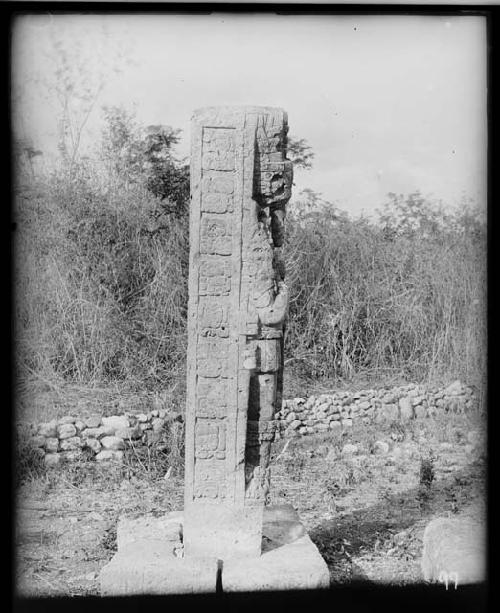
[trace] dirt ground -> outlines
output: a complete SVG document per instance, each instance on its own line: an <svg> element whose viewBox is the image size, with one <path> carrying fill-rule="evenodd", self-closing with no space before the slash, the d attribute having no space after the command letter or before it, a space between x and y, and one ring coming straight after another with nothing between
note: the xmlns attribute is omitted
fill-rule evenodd
<svg viewBox="0 0 500 613"><path fill-rule="evenodd" d="M437 516L469 515L485 523L486 493L486 449L485 424L478 415L444 415L438 418L422 419L402 426L398 423L355 426L343 432L309 436L275 443L272 463L272 503L289 502L297 509L311 537L324 557L330 569L332 585L360 582L406 585L421 582L420 562L423 530L428 521ZM183 488L183 470L171 471L168 477L150 474L143 465L134 470L122 465L112 468L91 462L82 462L26 480L18 489L16 518L17 592L19 596L78 596L99 594L99 572L116 551L116 527L119 516L156 515L182 508ZM388 452L376 453L376 440L389 444ZM351 456L341 452L347 442L358 446Z"/></svg>

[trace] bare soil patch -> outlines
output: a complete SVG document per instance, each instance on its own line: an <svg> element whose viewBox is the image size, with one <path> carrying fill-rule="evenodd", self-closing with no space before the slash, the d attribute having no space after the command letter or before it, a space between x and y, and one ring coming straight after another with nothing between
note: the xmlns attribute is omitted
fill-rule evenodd
<svg viewBox="0 0 500 613"><path fill-rule="evenodd" d="M298 511L311 536L329 565L333 585L348 584L356 581L405 585L421 581L420 563L423 530L427 522L437 516L468 514L484 521L486 500L485 476L486 464L485 424L478 415L444 415L438 418L417 420L403 426L397 423L359 425L339 433L330 432L275 443L272 470L272 503L290 502ZM167 476L147 471L147 465L109 467L92 462L83 462L52 470L21 485L18 491L16 521L17 582L19 596L94 595L99 593L99 571L114 555L116 547L116 524L121 515L158 515L183 507L183 476L181 467L177 467ZM389 443L388 453L376 454L374 444L378 439ZM431 466L432 477L423 480L421 467L424 460ZM350 455L341 454L346 443L357 445L357 451Z"/></svg>

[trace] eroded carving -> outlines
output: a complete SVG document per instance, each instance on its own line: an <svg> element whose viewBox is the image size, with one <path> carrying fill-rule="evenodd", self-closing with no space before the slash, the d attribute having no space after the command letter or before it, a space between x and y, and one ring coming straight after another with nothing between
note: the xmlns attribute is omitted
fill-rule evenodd
<svg viewBox="0 0 500 613"><path fill-rule="evenodd" d="M291 194L292 164L286 158L287 117L283 110L264 107L200 109L193 118L193 144L191 166L192 200L190 222L190 260L188 339L188 396L186 422L186 514L185 537L189 543L198 528L189 519L190 504L227 505L248 509L247 517L260 517L250 509L264 504L270 488L269 455L276 428L274 415L281 402L283 337L288 303L288 293L281 251L283 245L285 207ZM248 538L252 541L259 536L254 526L248 526ZM223 542L224 526L215 527L220 533L213 543ZM260 543L250 547L254 553ZM211 515L207 510L207 525Z"/></svg>

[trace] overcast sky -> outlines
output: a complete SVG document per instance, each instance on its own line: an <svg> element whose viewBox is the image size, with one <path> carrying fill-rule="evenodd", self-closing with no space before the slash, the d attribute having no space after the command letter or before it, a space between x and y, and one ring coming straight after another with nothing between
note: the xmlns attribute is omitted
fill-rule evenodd
<svg viewBox="0 0 500 613"><path fill-rule="evenodd" d="M138 121L148 124L164 123L183 130L179 155L189 155L189 121L193 109L206 105L247 104L282 106L289 114L290 135L308 140L315 153L313 169L296 173L295 195L308 186L352 213L369 212L382 204L388 192L408 193L417 189L454 205L465 195L483 204L486 197L486 25L483 17L447 16L332 16L138 15L19 16L13 31L13 88L16 128L21 135L32 137L35 146L47 155L56 149L58 102L46 96L42 83L53 75L54 39L62 40L62 47L76 73L88 72L91 80L104 73L107 82L85 129L85 144L95 144L99 128L100 108L103 104L121 105L137 112Z"/></svg>

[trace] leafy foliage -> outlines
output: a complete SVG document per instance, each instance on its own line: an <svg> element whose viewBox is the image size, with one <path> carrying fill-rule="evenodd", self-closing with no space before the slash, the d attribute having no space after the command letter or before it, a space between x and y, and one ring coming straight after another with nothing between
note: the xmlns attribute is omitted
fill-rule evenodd
<svg viewBox="0 0 500 613"><path fill-rule="evenodd" d="M131 183L142 184L155 196L164 201L162 207L165 212L172 213L179 217L187 214L187 204L189 200L189 167L175 158L173 148L179 141L180 131L164 125L151 125L144 128L137 124L132 114L119 107L104 107L105 121L102 150L104 157L119 176L126 176Z"/></svg>
<svg viewBox="0 0 500 613"><path fill-rule="evenodd" d="M289 136L287 140L287 158L291 160L296 168L308 169L312 167L312 161L315 155L311 148L307 143L306 139L298 139Z"/></svg>
<svg viewBox="0 0 500 613"><path fill-rule="evenodd" d="M63 171L32 181L32 188L19 194L15 213L19 231L16 241L16 295L17 357L19 373L39 376L48 382L55 379L96 384L118 381L134 386L183 385L187 343L186 324L189 238L188 233L189 172L186 164L173 155L180 133L167 126L140 126L132 114L118 108L107 108L99 158L76 160L71 178ZM289 209L284 253L291 298L285 345L285 368L301 377L351 378L361 373L393 373L402 378L460 378L471 383L485 372L485 223L470 205L452 213L418 193L405 196L391 194L377 221L353 218L311 190L306 190Z"/></svg>

